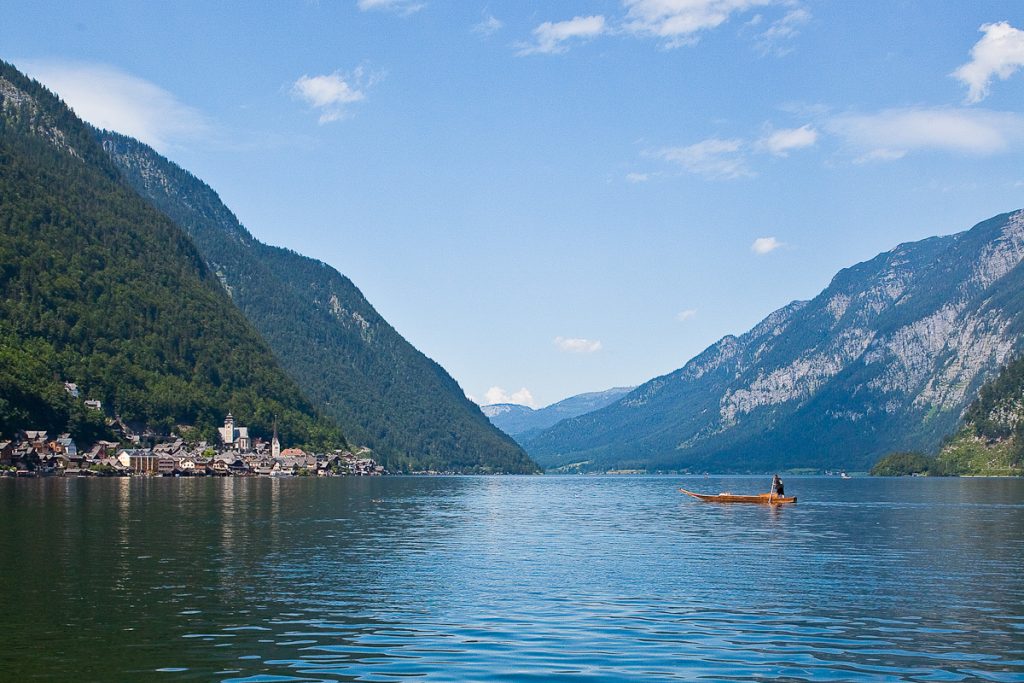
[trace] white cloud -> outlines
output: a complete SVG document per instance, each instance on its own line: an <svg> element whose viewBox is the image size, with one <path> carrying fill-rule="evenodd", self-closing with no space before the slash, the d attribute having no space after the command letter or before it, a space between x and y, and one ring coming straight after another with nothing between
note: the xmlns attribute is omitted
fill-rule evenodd
<svg viewBox="0 0 1024 683"><path fill-rule="evenodd" d="M58 61L18 61L19 67L59 95L75 112L79 117L100 128L111 130L136 138L164 153L175 144L204 137L211 132L212 127L204 115L194 108L180 102L174 95L154 84L113 67L105 65Z"/></svg>
<svg viewBox="0 0 1024 683"><path fill-rule="evenodd" d="M292 94L320 112L319 123L322 124L343 118L347 115L349 106L367 99L365 91L378 80L375 76L368 76L360 66L350 76L337 72L330 74L313 76L303 75L292 85Z"/></svg>
<svg viewBox="0 0 1024 683"><path fill-rule="evenodd" d="M906 150L894 150L882 148L878 148L854 158L853 163L858 164L863 164L875 162L881 162L898 160L906 156Z"/></svg>
<svg viewBox="0 0 1024 683"><path fill-rule="evenodd" d="M808 123L798 128L769 131L756 141L749 141L739 138L710 138L688 146L668 147L651 152L645 152L645 155L673 163L687 171L713 179L731 179L757 176L749 164L751 153L766 152L784 158L792 150L810 147L817 143L820 133ZM649 174L627 174L627 181L638 182L648 179Z"/></svg>
<svg viewBox="0 0 1024 683"><path fill-rule="evenodd" d="M785 244L777 240L773 235L769 237L762 237L755 239L751 246L751 250L757 254L762 255L767 254L779 248Z"/></svg>
<svg viewBox="0 0 1024 683"><path fill-rule="evenodd" d="M565 42L575 39L584 39L596 37L605 32L605 18L600 14L586 17L578 16L570 20L559 22L546 22L535 28L533 32L535 43L520 45L519 55L540 54L553 54L565 52L568 48Z"/></svg>
<svg viewBox="0 0 1024 683"><path fill-rule="evenodd" d="M305 75L297 80L294 86L294 92L313 107L325 107L335 105L345 105L365 99L365 94L349 85L339 74L333 74L310 77Z"/></svg>
<svg viewBox="0 0 1024 683"><path fill-rule="evenodd" d="M567 50L566 41L572 38L590 38L604 34L630 34L637 37L652 37L662 40L663 47L672 48L695 44L702 32L716 29L735 15L742 14L754 8L774 5L786 8L787 13L757 35L757 48L764 54L784 54L790 50L783 43L799 35L799 28L810 20L811 14L799 4L799 0L621 0L626 15L606 21L603 15L580 17L561 22L546 22L534 29L535 44L518 44L520 55L540 53L559 53ZM746 25L757 26L764 21L764 16L756 15Z"/></svg>
<svg viewBox="0 0 1024 683"><path fill-rule="evenodd" d="M584 339L585 338L566 338L559 336L554 339L555 345L561 350L565 352L578 353L591 353L596 352L602 349L602 345L600 341Z"/></svg>
<svg viewBox="0 0 1024 683"><path fill-rule="evenodd" d="M686 309L679 312L676 316L678 321L683 322L687 321L693 318L697 315L697 309Z"/></svg>
<svg viewBox="0 0 1024 683"><path fill-rule="evenodd" d="M623 5L628 9L624 25L626 30L634 34L651 36L664 39L669 48L695 43L701 31L713 29L726 22L731 15L744 12L754 7L776 4L778 0L623 0Z"/></svg>
<svg viewBox="0 0 1024 683"><path fill-rule="evenodd" d="M652 153L652 156L677 164L686 171L715 179L731 179L756 175L748 167L743 153L744 143L741 139L728 139L710 138L689 146L665 148Z"/></svg>
<svg viewBox="0 0 1024 683"><path fill-rule="evenodd" d="M504 23L492 15L488 14L483 20L472 28L472 32L484 36L491 36L503 27Z"/></svg>
<svg viewBox="0 0 1024 683"><path fill-rule="evenodd" d="M805 148L816 144L818 137L818 132L808 124L798 128L777 130L762 138L758 143L758 148L763 149L777 156L787 156L790 150Z"/></svg>
<svg viewBox="0 0 1024 683"><path fill-rule="evenodd" d="M397 14L401 16L408 16L423 9L427 4L413 0L358 0L357 5L359 9L363 11L380 10L389 11Z"/></svg>
<svg viewBox="0 0 1024 683"><path fill-rule="evenodd" d="M985 35L971 48L971 60L954 71L952 75L970 88L966 99L967 103L977 103L988 95L990 82L995 75L1005 81L1016 71L1024 65L1024 31L1012 27L1009 23L1005 22L985 24L979 28Z"/></svg>
<svg viewBox="0 0 1024 683"><path fill-rule="evenodd" d="M493 386L485 392L483 405L488 405L504 403L509 403L528 406L532 408L536 408L537 404L530 391L524 387L517 391L510 393L498 386Z"/></svg>
<svg viewBox="0 0 1024 683"><path fill-rule="evenodd" d="M787 53L792 49L785 44L799 34L799 28L811 20L811 13L801 7L796 7L772 24L758 36L757 47L763 55L774 54L781 56Z"/></svg>
<svg viewBox="0 0 1024 683"><path fill-rule="evenodd" d="M827 124L829 131L844 139L851 148L862 151L858 159L867 160L897 159L913 150L935 150L947 152L986 155L1009 151L1024 144L1024 116L1014 113L962 108L906 108L886 110L873 114L835 116Z"/></svg>
<svg viewBox="0 0 1024 683"><path fill-rule="evenodd" d="M625 177L627 181L634 184L639 183L647 182L651 178L651 174L649 173L629 172L631 173L627 173Z"/></svg>

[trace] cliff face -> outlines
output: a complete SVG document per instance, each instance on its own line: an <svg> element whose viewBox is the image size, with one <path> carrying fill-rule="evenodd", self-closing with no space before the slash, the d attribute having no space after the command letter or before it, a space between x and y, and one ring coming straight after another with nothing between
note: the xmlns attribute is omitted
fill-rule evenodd
<svg viewBox="0 0 1024 683"><path fill-rule="evenodd" d="M593 468L619 467L735 471L801 467L866 469L880 454L896 449L932 449L953 429L980 386L1022 345L1024 268L1024 211L994 217L963 233L907 244L840 272L823 292L808 302L794 302L773 313L745 335L724 338L678 370L648 382L608 408L558 424L528 442L528 450L545 467L589 460Z"/></svg>
<svg viewBox="0 0 1024 683"><path fill-rule="evenodd" d="M370 446L390 469L428 469L473 472L533 472L538 468L512 439L496 429L442 367L417 350L383 319L349 279L321 261L259 242L242 226L212 188L135 139L103 131L96 133L105 150L129 185L187 232L228 295L267 341L283 367L325 415L333 418L353 441Z"/></svg>

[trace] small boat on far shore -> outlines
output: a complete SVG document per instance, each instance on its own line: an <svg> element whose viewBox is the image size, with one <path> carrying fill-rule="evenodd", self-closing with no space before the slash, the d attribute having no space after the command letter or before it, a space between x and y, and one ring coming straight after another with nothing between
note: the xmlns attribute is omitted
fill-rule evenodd
<svg viewBox="0 0 1024 683"><path fill-rule="evenodd" d="M702 494L693 492L680 488L681 492L704 502L769 504L769 505L797 503L797 497L790 497L781 496L776 494L768 493L753 495L739 495L726 492L718 494Z"/></svg>

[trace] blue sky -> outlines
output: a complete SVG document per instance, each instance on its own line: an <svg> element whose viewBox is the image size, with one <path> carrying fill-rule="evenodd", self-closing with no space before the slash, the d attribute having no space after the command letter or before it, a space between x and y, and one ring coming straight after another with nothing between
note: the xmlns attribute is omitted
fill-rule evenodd
<svg viewBox="0 0 1024 683"><path fill-rule="evenodd" d="M258 239L322 259L348 275L406 338L449 370L472 397L544 405L579 392L636 384L676 368L722 335L743 332L775 308L821 291L837 271L907 241L964 230L980 220L1024 205L1024 3L826 2L791 0L616 0L577 2L382 0L258 3L234 2L108 3L5 0L0 9L0 55L52 87L86 120L141 138L210 184Z"/></svg>

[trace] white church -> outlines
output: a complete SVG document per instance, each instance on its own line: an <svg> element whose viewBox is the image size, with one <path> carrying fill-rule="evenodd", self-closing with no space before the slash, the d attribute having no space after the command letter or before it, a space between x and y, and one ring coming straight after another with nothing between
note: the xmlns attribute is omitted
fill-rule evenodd
<svg viewBox="0 0 1024 683"><path fill-rule="evenodd" d="M252 444L247 427L236 426L233 415L229 412L225 418L224 427L218 429L221 440L224 446L241 452L247 452L251 450ZM277 432L277 421L275 417L271 447L271 456L277 459L281 454L281 448Z"/></svg>
<svg viewBox="0 0 1024 683"><path fill-rule="evenodd" d="M239 427L235 425L234 418L230 411L225 418L224 426L217 431L219 431L221 440L225 447L232 448L236 450L245 452L251 450L251 443L247 427Z"/></svg>

